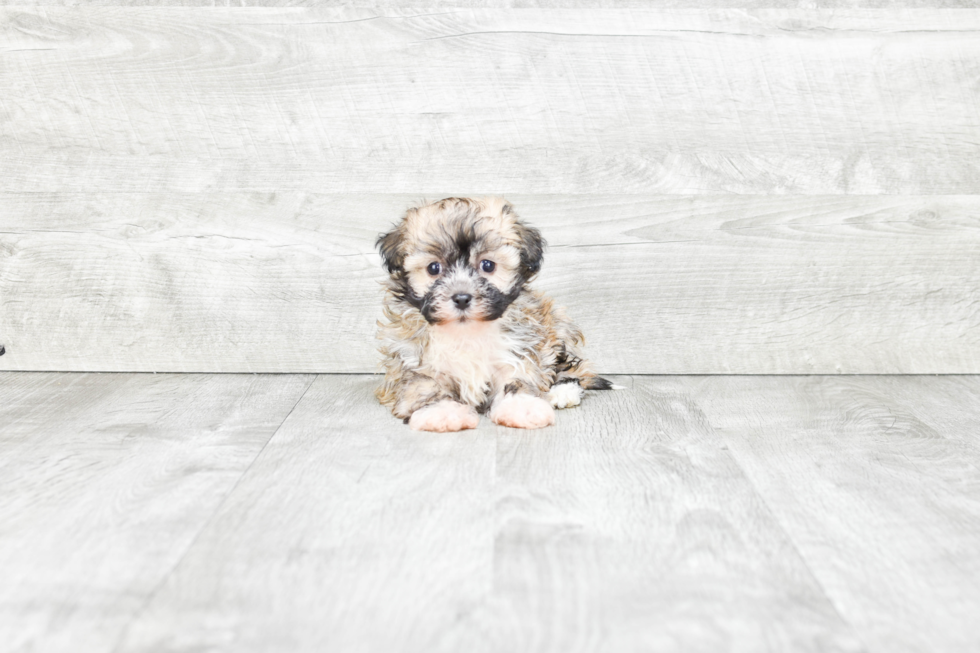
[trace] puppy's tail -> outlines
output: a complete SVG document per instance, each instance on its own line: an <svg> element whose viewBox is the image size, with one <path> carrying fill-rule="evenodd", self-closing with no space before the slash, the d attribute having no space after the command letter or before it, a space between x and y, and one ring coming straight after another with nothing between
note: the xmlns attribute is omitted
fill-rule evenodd
<svg viewBox="0 0 980 653"><path fill-rule="evenodd" d="M607 379L599 376L590 376L588 377L580 378L579 383L583 389L594 390L621 390L626 388L614 384Z"/></svg>

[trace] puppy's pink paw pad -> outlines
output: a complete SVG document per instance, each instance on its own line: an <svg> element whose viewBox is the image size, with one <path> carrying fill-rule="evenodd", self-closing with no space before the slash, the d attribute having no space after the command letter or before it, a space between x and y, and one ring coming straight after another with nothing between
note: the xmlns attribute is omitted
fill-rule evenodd
<svg viewBox="0 0 980 653"><path fill-rule="evenodd" d="M549 402L540 398L524 394L510 394L503 397L496 402L490 415L492 420L496 423L505 426L530 429L545 427L554 424L555 417L554 410Z"/></svg>
<svg viewBox="0 0 980 653"><path fill-rule="evenodd" d="M477 428L479 419L474 408L451 400L444 400L415 411L410 417L409 424L411 429L419 431L449 432Z"/></svg>

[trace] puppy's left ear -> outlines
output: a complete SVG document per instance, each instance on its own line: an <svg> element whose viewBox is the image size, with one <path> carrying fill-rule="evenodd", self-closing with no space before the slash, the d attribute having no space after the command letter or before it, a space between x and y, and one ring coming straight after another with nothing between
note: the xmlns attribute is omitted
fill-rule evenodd
<svg viewBox="0 0 980 653"><path fill-rule="evenodd" d="M400 248L404 235L402 225L400 225L388 233L380 235L376 242L376 246L379 250L385 267L390 274L403 269L404 257Z"/></svg>
<svg viewBox="0 0 980 653"><path fill-rule="evenodd" d="M515 226L518 237L520 253L521 266L523 271L526 276L530 276L535 274L540 270L543 259L543 251L546 244L539 231L535 228L519 222Z"/></svg>

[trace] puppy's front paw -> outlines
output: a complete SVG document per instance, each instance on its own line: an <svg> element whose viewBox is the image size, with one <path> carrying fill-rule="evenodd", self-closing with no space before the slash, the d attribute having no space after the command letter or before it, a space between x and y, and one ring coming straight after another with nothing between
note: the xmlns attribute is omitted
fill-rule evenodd
<svg viewBox="0 0 980 653"><path fill-rule="evenodd" d="M412 430L422 431L449 432L477 428L479 419L477 413L473 407L447 399L424 407L414 412L409 419L409 425Z"/></svg>
<svg viewBox="0 0 980 653"><path fill-rule="evenodd" d="M495 402L490 414L491 419L496 423L505 426L530 429L540 428L554 424L554 410L548 401L528 394L506 394Z"/></svg>

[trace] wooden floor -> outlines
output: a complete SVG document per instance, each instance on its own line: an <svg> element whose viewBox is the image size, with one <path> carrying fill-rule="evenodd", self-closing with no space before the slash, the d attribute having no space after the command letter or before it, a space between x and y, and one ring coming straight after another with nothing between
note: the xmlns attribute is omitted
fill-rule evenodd
<svg viewBox="0 0 980 653"><path fill-rule="evenodd" d="M0 649L13 652L246 651L978 651L980 641L980 377L617 377L625 391L589 394L581 407L559 413L557 426L534 433L484 424L463 434L417 434L372 401L372 376L1 373L0 393Z"/></svg>

